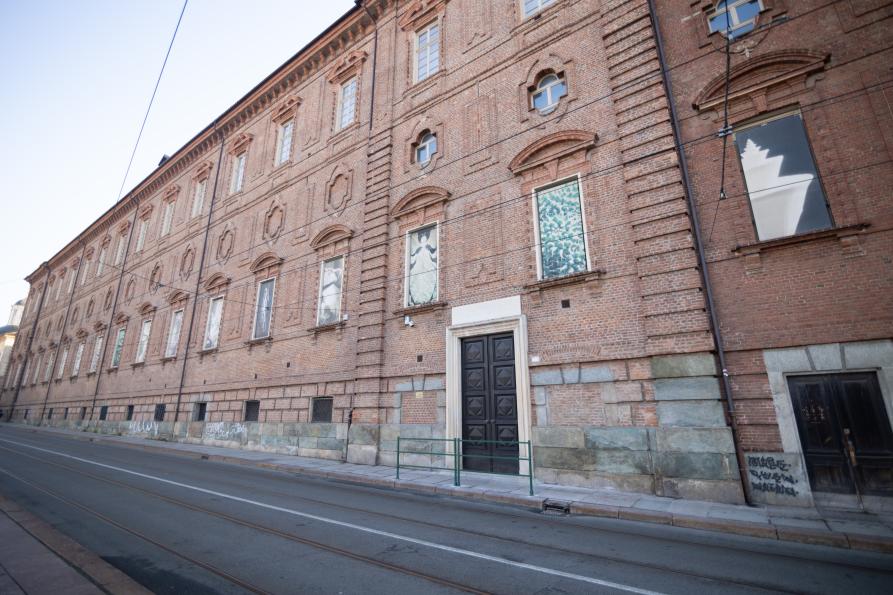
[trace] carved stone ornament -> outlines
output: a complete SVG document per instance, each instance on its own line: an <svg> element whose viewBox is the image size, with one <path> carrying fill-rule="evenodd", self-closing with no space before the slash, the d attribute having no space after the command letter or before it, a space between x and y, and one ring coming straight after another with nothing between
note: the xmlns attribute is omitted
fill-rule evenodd
<svg viewBox="0 0 893 595"><path fill-rule="evenodd" d="M557 162L561 158L581 150L587 150L595 146L598 137L595 133L578 130L569 130L554 133L538 139L519 152L509 164L509 169L516 175L529 169L551 162Z"/></svg>
<svg viewBox="0 0 893 595"><path fill-rule="evenodd" d="M402 30L407 31L419 28L427 21L433 18L444 11L448 0L414 0L399 18L398 23Z"/></svg>
<svg viewBox="0 0 893 595"><path fill-rule="evenodd" d="M360 50L356 50L349 53L334 66L326 79L331 83L342 83L358 72L361 66L368 56L367 52Z"/></svg>
<svg viewBox="0 0 893 595"><path fill-rule="evenodd" d="M274 201L270 206L264 215L263 232L263 240L275 240L280 234L284 225L285 217L285 212L283 207Z"/></svg>
<svg viewBox="0 0 893 595"><path fill-rule="evenodd" d="M150 275L149 284L149 292L153 294L157 292L161 285L161 281L163 273L163 268L160 263L156 263Z"/></svg>
<svg viewBox="0 0 893 595"><path fill-rule="evenodd" d="M224 261L228 259L233 252L234 246L234 229L227 228L222 232L218 238L216 249L216 259L219 261Z"/></svg>
<svg viewBox="0 0 893 595"><path fill-rule="evenodd" d="M108 289L105 296L103 305L103 309L106 311L110 310L112 303L112 298L113 298L111 289Z"/></svg>
<svg viewBox="0 0 893 595"><path fill-rule="evenodd" d="M195 251L191 245L186 248L186 249L181 258L179 274L182 280L187 280L193 271L195 259Z"/></svg>
<svg viewBox="0 0 893 595"><path fill-rule="evenodd" d="M340 214L351 200L353 174L352 170L343 171L340 167L334 169L326 186L325 197L325 209L328 213L333 211Z"/></svg>
<svg viewBox="0 0 893 595"><path fill-rule="evenodd" d="M130 304L135 295L136 283L135 278L131 277L128 281L126 287L125 286L124 300L126 304Z"/></svg>

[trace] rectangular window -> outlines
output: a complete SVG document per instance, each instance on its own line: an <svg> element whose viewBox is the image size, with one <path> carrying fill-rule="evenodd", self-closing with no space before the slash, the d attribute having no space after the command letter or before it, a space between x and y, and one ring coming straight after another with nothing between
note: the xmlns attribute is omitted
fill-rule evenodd
<svg viewBox="0 0 893 595"><path fill-rule="evenodd" d="M342 85L341 89L339 115L339 129L345 128L354 122L356 114L357 79L355 76Z"/></svg>
<svg viewBox="0 0 893 595"><path fill-rule="evenodd" d="M120 266L123 262L126 244L124 235L119 235L117 242L115 256L115 266Z"/></svg>
<svg viewBox="0 0 893 595"><path fill-rule="evenodd" d="M81 407L80 414L80 420L82 420L86 419L86 414L87 408L85 407Z"/></svg>
<svg viewBox="0 0 893 595"><path fill-rule="evenodd" d="M67 420L68 419L69 409L67 406L64 410L63 415L63 420Z"/></svg>
<svg viewBox="0 0 893 595"><path fill-rule="evenodd" d="M523 4L524 17L528 17L540 11L551 4L556 0L521 0Z"/></svg>
<svg viewBox="0 0 893 595"><path fill-rule="evenodd" d="M98 256L96 272L96 277L100 277L104 270L105 261L107 253L107 247L103 246L100 251Z"/></svg>
<svg viewBox="0 0 893 595"><path fill-rule="evenodd" d="M165 349L165 357L170 358L175 357L177 353L182 324L183 309L173 312L170 324L167 342Z"/></svg>
<svg viewBox="0 0 893 595"><path fill-rule="evenodd" d="M199 402L194 405L193 417L193 421L201 422L205 421L207 408L207 403Z"/></svg>
<svg viewBox="0 0 893 595"><path fill-rule="evenodd" d="M292 141L294 122L292 119L279 126L277 140L276 165L279 165L289 160L291 152Z"/></svg>
<svg viewBox="0 0 893 595"><path fill-rule="evenodd" d="M142 322L135 359L135 363L141 363L145 361L150 337L152 323L152 319L147 319Z"/></svg>
<svg viewBox="0 0 893 595"><path fill-rule="evenodd" d="M270 334L270 327L274 293L275 279L268 279L261 283L258 290L254 323L254 328L252 338L257 339L268 337Z"/></svg>
<svg viewBox="0 0 893 595"><path fill-rule="evenodd" d="M440 47L439 30L439 25L435 22L417 34L416 43L417 69L416 67L416 82L421 81L435 74L439 68Z"/></svg>
<svg viewBox="0 0 893 595"><path fill-rule="evenodd" d="M734 132L734 138L745 180L754 221L759 240L767 240L815 231L832 227L832 220L810 146L804 130L801 114L797 113L761 122Z"/></svg>
<svg viewBox="0 0 893 595"><path fill-rule="evenodd" d="M540 279L548 279L566 276L588 270L588 261L579 180L575 179L534 191L534 197L536 218L535 223L538 247L537 252Z"/></svg>
<svg viewBox="0 0 893 595"><path fill-rule="evenodd" d="M235 157L233 166L230 189L230 193L233 194L241 191L243 186L244 176L247 154L246 152L242 152Z"/></svg>
<svg viewBox="0 0 893 595"><path fill-rule="evenodd" d="M74 288L77 276L78 270L79 269L73 268L69 274L69 282L67 291L70 295Z"/></svg>
<svg viewBox="0 0 893 595"><path fill-rule="evenodd" d="M115 341L112 358L111 365L112 368L117 368L120 364L124 343L125 339L126 327L123 326L118 329Z"/></svg>
<svg viewBox="0 0 893 595"><path fill-rule="evenodd" d="M82 267L81 276L81 286L85 285L89 276L90 262L89 260L84 263Z"/></svg>
<svg viewBox="0 0 893 595"><path fill-rule="evenodd" d="M49 420L53 420L54 408L49 408L47 415L47 419Z"/></svg>
<svg viewBox="0 0 893 595"><path fill-rule="evenodd" d="M344 263L344 256L324 261L321 265L317 323L318 327L338 323L341 318L341 305Z"/></svg>
<svg viewBox="0 0 893 595"><path fill-rule="evenodd" d="M330 397L320 397L312 399L312 408L311 423L331 423L333 419L333 399Z"/></svg>
<svg viewBox="0 0 893 595"><path fill-rule="evenodd" d="M41 364L44 355L40 354L35 362L34 366L32 370L32 376L31 383L35 384L38 382Z"/></svg>
<svg viewBox="0 0 893 595"><path fill-rule="evenodd" d="M251 401L246 401L245 406L245 422L257 422L259 419L259 410L260 402L255 400Z"/></svg>
<svg viewBox="0 0 893 595"><path fill-rule="evenodd" d="M54 297L54 301L58 301L60 297L61 293L61 289L63 284L63 279L61 278L57 280L55 293Z"/></svg>
<svg viewBox="0 0 893 595"><path fill-rule="evenodd" d="M175 204L173 200L164 202L161 232L161 236L166 236L171 232L172 224Z"/></svg>
<svg viewBox="0 0 893 595"><path fill-rule="evenodd" d="M143 249L148 229L149 223L149 219L141 219L139 223L138 234L137 239L136 246L135 250L138 252Z"/></svg>
<svg viewBox="0 0 893 595"><path fill-rule="evenodd" d="M166 404L156 404L154 414L154 421L159 422L164 421L166 410Z"/></svg>
<svg viewBox="0 0 893 595"><path fill-rule="evenodd" d="M56 374L56 379L62 379L69 352L69 347L66 345L63 349L62 354L59 361Z"/></svg>
<svg viewBox="0 0 893 595"><path fill-rule="evenodd" d="M431 303L438 301L438 271L439 267L438 236L438 225L434 224L407 233L406 241L405 286L405 306L410 307Z"/></svg>
<svg viewBox="0 0 893 595"><path fill-rule="evenodd" d="M207 178L205 178L197 182L196 182L194 190L191 215L193 218L199 216L202 212L207 184Z"/></svg>
<svg viewBox="0 0 893 595"><path fill-rule="evenodd" d="M104 421L107 420L108 414L108 406L104 405L105 406L101 406L100 410L99 419L100 421Z"/></svg>
<svg viewBox="0 0 893 595"><path fill-rule="evenodd" d="M100 360L101 357L104 339L104 335L97 335L94 345L89 371L90 373L94 373L97 371Z"/></svg>
<svg viewBox="0 0 893 595"><path fill-rule="evenodd" d="M72 377L76 377L79 373L80 366L85 348L86 343L87 342L83 341L78 344L75 354L72 366L71 375Z"/></svg>
<svg viewBox="0 0 893 595"><path fill-rule="evenodd" d="M210 300L204 341L203 346L203 350L215 349L218 345L223 302L223 297L217 297Z"/></svg>
<svg viewBox="0 0 893 595"><path fill-rule="evenodd" d="M45 369L44 371L43 382L48 382L51 377L55 361L55 352L50 352L47 357Z"/></svg>
<svg viewBox="0 0 893 595"><path fill-rule="evenodd" d="M127 406L126 415L126 421L132 421L133 419L134 409L134 405L129 405Z"/></svg>

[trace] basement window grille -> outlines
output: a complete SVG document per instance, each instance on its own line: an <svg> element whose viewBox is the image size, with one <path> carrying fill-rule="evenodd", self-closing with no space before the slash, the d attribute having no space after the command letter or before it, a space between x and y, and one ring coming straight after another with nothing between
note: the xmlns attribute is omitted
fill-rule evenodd
<svg viewBox="0 0 893 595"><path fill-rule="evenodd" d="M331 423L333 416L333 399L330 397L321 397L313 399L312 404L312 412L311 423Z"/></svg>

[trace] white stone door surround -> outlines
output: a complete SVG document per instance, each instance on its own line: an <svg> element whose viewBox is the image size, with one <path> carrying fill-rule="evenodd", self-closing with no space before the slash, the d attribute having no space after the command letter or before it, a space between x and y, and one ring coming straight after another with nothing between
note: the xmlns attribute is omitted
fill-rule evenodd
<svg viewBox="0 0 893 595"><path fill-rule="evenodd" d="M461 338L492 334L513 331L516 378L516 404L518 415L518 430L519 442L531 441L531 409L528 360L527 319L521 312L521 296L515 296L451 308L451 324L446 330L446 438L461 438L462 432L461 379ZM526 461L520 461L519 474L527 474L529 468ZM529 457L531 453L525 453L523 448L519 448L520 455Z"/></svg>
<svg viewBox="0 0 893 595"><path fill-rule="evenodd" d="M893 425L893 340L875 341L825 344L778 349L764 350L763 355L784 452L800 455L804 476L807 470L787 380L789 376L854 372L876 372L890 423ZM810 486L809 478L804 477L804 485Z"/></svg>

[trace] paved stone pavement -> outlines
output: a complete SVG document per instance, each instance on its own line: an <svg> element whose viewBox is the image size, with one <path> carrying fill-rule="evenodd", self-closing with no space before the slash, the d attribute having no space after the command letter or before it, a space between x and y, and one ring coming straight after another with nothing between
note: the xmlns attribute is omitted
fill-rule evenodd
<svg viewBox="0 0 893 595"><path fill-rule="evenodd" d="M111 436L51 428L33 427L33 431L61 434L84 440L100 441L229 463L257 466L287 472L392 488L433 493L542 509L544 501L556 501L569 506L571 514L616 518L732 533L788 541L893 553L893 510L876 514L802 507L755 507L676 499L610 490L570 487L534 482L534 496L529 496L527 478L462 472L460 486L453 486L453 471L401 470L399 481L394 467L361 465L336 461L185 443L160 441L124 436Z"/></svg>
<svg viewBox="0 0 893 595"><path fill-rule="evenodd" d="M10 501L0 498L0 592L4 595L34 595L64 593L68 595L100 595L104 593L149 593L145 589L108 564Z"/></svg>

